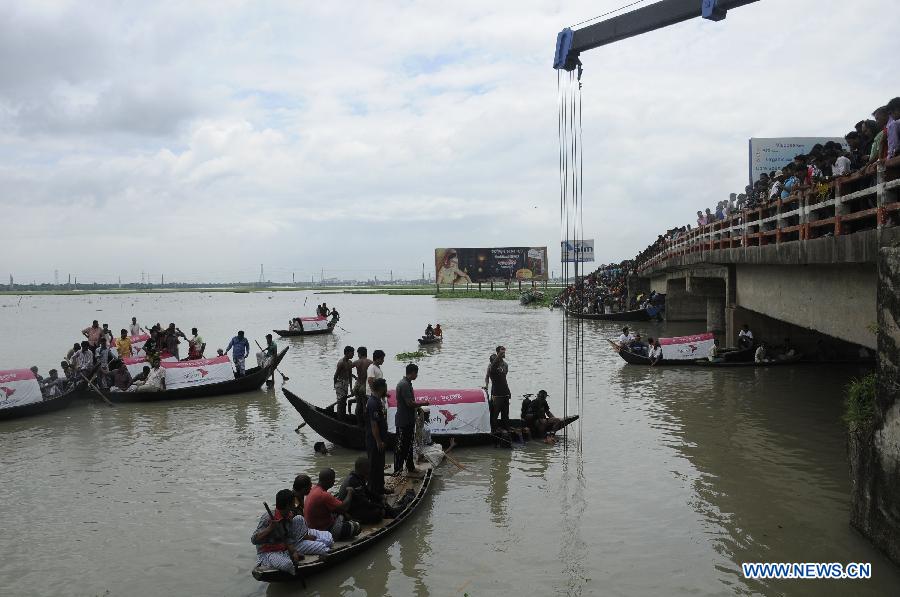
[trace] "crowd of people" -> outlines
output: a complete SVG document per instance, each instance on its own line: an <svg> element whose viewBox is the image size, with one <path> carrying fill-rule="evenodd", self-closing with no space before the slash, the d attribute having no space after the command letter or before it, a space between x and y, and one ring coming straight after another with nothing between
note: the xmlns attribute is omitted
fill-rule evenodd
<svg viewBox="0 0 900 597"><path fill-rule="evenodd" d="M632 261L624 261L618 264L607 264L601 265L593 272L583 277L579 277L574 284L569 284L557 298L555 302L556 306L565 306L570 310L591 313L601 313L607 308L617 311L627 308L627 277L632 271Z"/></svg>
<svg viewBox="0 0 900 597"><path fill-rule="evenodd" d="M838 178L858 173L874 173L877 162L900 156L900 97L896 97L872 112L872 118L857 122L852 130L845 135L846 149L841 143L834 141L814 145L807 154L799 154L779 169L761 174L758 180L746 186L743 193L732 193L727 200L719 201L714 209L709 208L697 212L697 225L702 226L728 218L733 213L762 206L774 200L788 198L793 192L823 184Z"/></svg>
<svg viewBox="0 0 900 597"><path fill-rule="evenodd" d="M57 397L73 389L74 385L80 383L114 392L125 391L162 391L166 389L165 372L160 363L167 360L186 361L204 359L207 344L196 327L192 328L190 338L173 322L164 329L159 322L145 330L133 316L130 325L120 330L118 338L114 336L107 322L101 325L97 319L82 331L85 340L74 343L60 363L60 369L50 369L47 377L40 376L37 366L31 368L40 386L45 400ZM243 331L239 331L231 340L225 350L217 349L217 356L223 356L231 352L238 378L246 373L245 361L252 351ZM277 354L278 347L269 333L266 337L266 346L256 353L257 365L261 367ZM132 376L125 359L141 356L147 360L140 373ZM187 356L181 357L182 339L187 343Z"/></svg>

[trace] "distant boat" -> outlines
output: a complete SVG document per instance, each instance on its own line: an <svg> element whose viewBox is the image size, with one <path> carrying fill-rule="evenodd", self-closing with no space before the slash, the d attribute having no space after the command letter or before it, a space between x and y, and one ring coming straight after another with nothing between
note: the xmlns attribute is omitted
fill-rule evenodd
<svg viewBox="0 0 900 597"><path fill-rule="evenodd" d="M272 331L282 337L292 337L329 334L333 333L334 328L339 318L333 318L329 321L324 317L319 316L317 317L294 318L301 320L301 329L275 329Z"/></svg>
<svg viewBox="0 0 900 597"><path fill-rule="evenodd" d="M655 319L662 322L662 309L654 306L646 308L615 313L579 313L574 311L566 310L567 315L576 318L588 320L619 321L648 321Z"/></svg>

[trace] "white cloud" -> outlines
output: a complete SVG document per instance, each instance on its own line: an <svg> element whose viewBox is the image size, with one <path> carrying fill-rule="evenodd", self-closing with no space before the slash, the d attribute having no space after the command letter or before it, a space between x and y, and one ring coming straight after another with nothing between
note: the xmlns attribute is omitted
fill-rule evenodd
<svg viewBox="0 0 900 597"><path fill-rule="evenodd" d="M0 11L0 207L17 226L5 233L8 267L18 278L51 279L53 269L81 272L79 280L136 279L141 269L166 270L168 279L252 279L261 259L271 271L296 271L301 279L325 266L365 276L390 269L412 277L441 245L547 244L556 254L559 231L555 74L549 66L557 30L614 6L595 2L433 3L343 5L235 2L96 3L15 1ZM893 94L896 49L888 0L868 0L824 9L813 0L763 2L732 11L722 23L694 21L584 54L585 234L596 238L598 258L605 261L631 257L667 228L688 222L696 209L709 206L744 185L749 136L840 135ZM205 272L183 254L209 254L216 264ZM242 244L271 247L270 254L233 249Z"/></svg>

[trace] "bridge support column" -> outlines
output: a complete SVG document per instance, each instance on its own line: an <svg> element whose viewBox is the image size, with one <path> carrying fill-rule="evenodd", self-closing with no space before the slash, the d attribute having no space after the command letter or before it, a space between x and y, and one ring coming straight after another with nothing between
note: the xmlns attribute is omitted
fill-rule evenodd
<svg viewBox="0 0 900 597"><path fill-rule="evenodd" d="M849 452L851 487L851 524L896 562L900 564L900 387L897 382L900 371L900 301L897 297L900 289L900 249L887 248L880 250L878 266L878 339L878 380L872 421L849 433Z"/></svg>
<svg viewBox="0 0 900 597"><path fill-rule="evenodd" d="M687 290L685 277L666 280L666 321L704 321L706 317L706 302L704 297L690 294Z"/></svg>
<svg viewBox="0 0 900 597"><path fill-rule="evenodd" d="M706 321L707 330L719 334L724 334L726 330L725 300L724 296L711 296L706 298Z"/></svg>

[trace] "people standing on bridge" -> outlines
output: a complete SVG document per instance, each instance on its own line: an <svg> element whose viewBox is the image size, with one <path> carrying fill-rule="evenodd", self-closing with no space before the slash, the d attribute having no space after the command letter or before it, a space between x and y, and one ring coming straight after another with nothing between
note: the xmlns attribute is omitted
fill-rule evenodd
<svg viewBox="0 0 900 597"><path fill-rule="evenodd" d="M511 393L507 380L508 370L508 364L505 359L506 355L506 348L502 345L496 347L495 354L491 356L485 379L485 390L490 382L490 394L493 407L491 414L491 424L492 428L496 427L498 415L502 428L508 428L509 422L509 408Z"/></svg>
<svg viewBox="0 0 900 597"><path fill-rule="evenodd" d="M354 347L350 346L345 346L343 353L343 357L338 361L335 372L333 376L333 385L336 397L336 411L341 417L345 415L347 410L347 402L352 379Z"/></svg>
<svg viewBox="0 0 900 597"><path fill-rule="evenodd" d="M233 337L223 353L227 354L229 350L234 349L232 354L233 360L237 369L238 377L245 375L245 360L250 351L250 346L248 341L244 335L244 330L239 330L236 337Z"/></svg>

